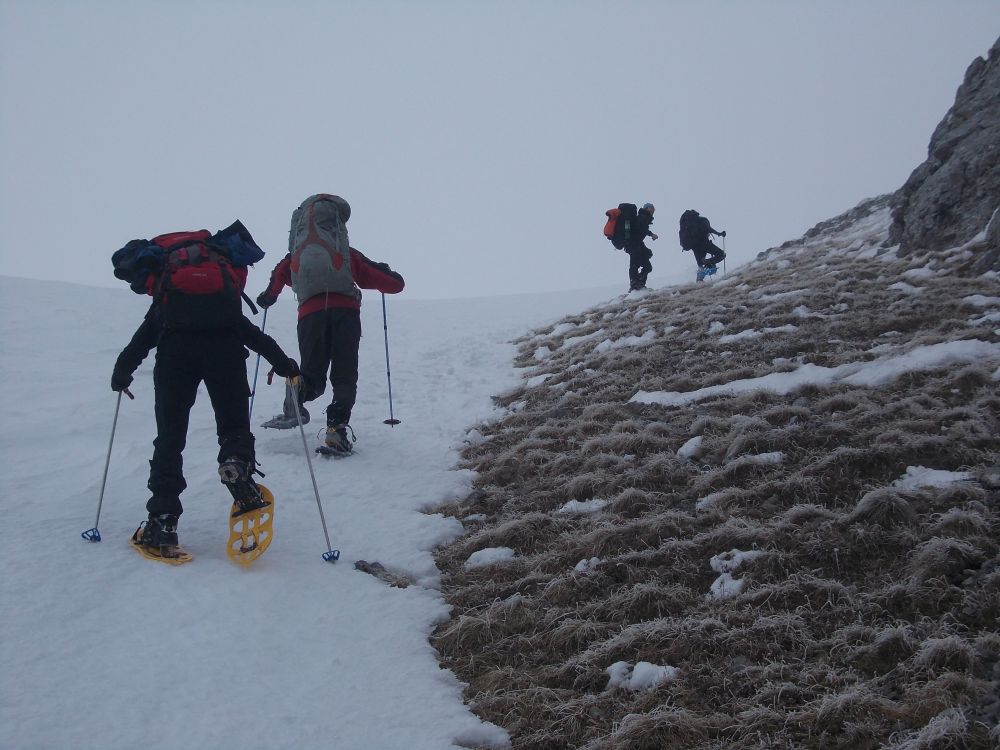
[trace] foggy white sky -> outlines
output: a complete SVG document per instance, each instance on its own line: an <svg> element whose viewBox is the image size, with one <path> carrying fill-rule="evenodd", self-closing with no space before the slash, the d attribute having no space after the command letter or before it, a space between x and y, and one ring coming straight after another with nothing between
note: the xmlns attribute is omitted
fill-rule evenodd
<svg viewBox="0 0 1000 750"><path fill-rule="evenodd" d="M996 0L784 2L342 2L182 0L171 2L0 0L0 274L115 286L109 255L129 239L183 229L220 229L240 217L269 254L250 274L249 291L257 293L286 249L289 214L312 192L336 192L352 203L351 245L403 272L412 297L436 298L593 287L627 281L627 257L602 238L603 211L623 201L656 203L653 286L659 269L695 263L676 246L677 216L694 207L727 232L730 263L740 263L871 196L896 189L925 157L930 134L951 103L968 63L986 53L1000 30L1000 4Z"/></svg>

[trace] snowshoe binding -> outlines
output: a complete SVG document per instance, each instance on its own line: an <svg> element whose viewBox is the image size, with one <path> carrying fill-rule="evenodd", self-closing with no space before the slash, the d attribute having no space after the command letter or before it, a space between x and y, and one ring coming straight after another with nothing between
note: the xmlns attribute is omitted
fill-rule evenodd
<svg viewBox="0 0 1000 750"><path fill-rule="evenodd" d="M145 558L173 565L180 565L190 561L194 557L179 545L177 531L177 517L169 514L152 517L141 523L130 539L130 545Z"/></svg>
<svg viewBox="0 0 1000 750"><path fill-rule="evenodd" d="M234 561L242 565L249 565L269 547L273 534L273 514L274 498L269 489L253 481L252 475L256 469L250 463L233 457L219 465L219 476L233 497L229 522L230 532L226 554Z"/></svg>

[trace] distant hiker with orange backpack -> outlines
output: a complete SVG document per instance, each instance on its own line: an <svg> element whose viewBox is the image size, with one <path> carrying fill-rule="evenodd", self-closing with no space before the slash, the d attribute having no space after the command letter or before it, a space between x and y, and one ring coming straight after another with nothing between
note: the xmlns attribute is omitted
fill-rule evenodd
<svg viewBox="0 0 1000 750"><path fill-rule="evenodd" d="M249 513L268 505L252 475L257 472L248 403L250 394L246 371L247 347L263 355L281 376L297 377L298 367L275 342L243 315L241 298L249 264L264 257L240 221L213 236L206 230L170 233L147 240L134 240L112 256L116 277L129 281L133 291L153 295L153 302L128 345L118 356L110 382L114 392L127 392L135 370L153 348L157 350L153 374L156 425L157 429L148 483L152 496L147 503L148 519L141 524L130 541L146 556L180 563L191 558L178 544L177 521L183 510L179 497L187 485L182 472L182 452L185 446L190 412L203 381L214 409L219 447L219 476L241 512Z"/></svg>
<svg viewBox="0 0 1000 750"><path fill-rule="evenodd" d="M659 236L650 229L656 207L650 203L645 203L642 208L637 210L635 204L621 203L618 208L607 210L608 221L605 226L604 234L612 243L615 248L624 250L629 254L630 260L629 270L630 292L645 288L648 275L652 269L650 261L653 253L644 243L646 236L650 237L655 241Z"/></svg>
<svg viewBox="0 0 1000 750"><path fill-rule="evenodd" d="M682 250L690 250L694 252L698 267L697 280L702 281L705 277L716 273L718 263L725 259L726 253L710 240L710 234L726 238L726 232L715 230L706 217L700 215L697 211L688 209L682 214L679 221L679 239Z"/></svg>
<svg viewBox="0 0 1000 750"><path fill-rule="evenodd" d="M273 270L268 287L256 299L264 309L274 304L285 286L291 286L299 303L297 330L301 361L302 385L299 389L287 388L282 413L264 423L264 427L286 429L297 427L296 404L303 423L310 421L303 404L323 395L328 372L333 394L332 401L326 410L327 428L322 452L341 456L350 454L354 448L347 432L357 393L358 356L361 334L360 309L362 294L359 288L378 290L384 294L398 293L404 289L404 278L384 263L374 262L349 245L346 223L352 213L347 201L336 195L318 194L307 198L292 214L288 253Z"/></svg>

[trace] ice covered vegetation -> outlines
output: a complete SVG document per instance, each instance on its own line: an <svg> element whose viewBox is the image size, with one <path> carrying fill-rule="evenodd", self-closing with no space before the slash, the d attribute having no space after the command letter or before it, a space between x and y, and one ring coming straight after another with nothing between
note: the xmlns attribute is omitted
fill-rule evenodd
<svg viewBox="0 0 1000 750"><path fill-rule="evenodd" d="M467 683L465 698L481 718L508 730L513 748L615 750L766 748L996 748L1000 742L1000 327L997 271L975 272L976 253L967 246L902 257L886 243L890 212L885 199L872 201L718 279L620 297L519 338L522 385L496 398L502 417L477 426L459 467L476 472L471 492L435 508L464 522L465 534L438 550L444 594L454 610L431 637L445 664ZM491 562L474 567L467 563L482 553Z"/></svg>

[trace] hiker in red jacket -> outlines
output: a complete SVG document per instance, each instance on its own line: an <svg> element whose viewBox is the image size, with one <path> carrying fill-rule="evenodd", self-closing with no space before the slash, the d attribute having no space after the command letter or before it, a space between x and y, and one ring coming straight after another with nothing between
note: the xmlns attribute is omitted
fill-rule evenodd
<svg viewBox="0 0 1000 750"><path fill-rule="evenodd" d="M334 397L327 409L326 446L335 453L346 455L352 451L352 441L348 439L347 430L357 393L358 355L361 333L360 309L362 288L393 294L404 290L404 279L384 263L376 263L349 245L346 224L351 212L349 204L338 196L319 194L307 198L292 215L288 254L274 268L267 288L256 300L263 309L273 305L285 286L291 286L299 303L297 329L300 352L301 385L298 391L299 409L303 423L310 421L303 404L324 394L328 374ZM287 429L297 426L293 389L287 387L283 413L264 423L264 427Z"/></svg>

